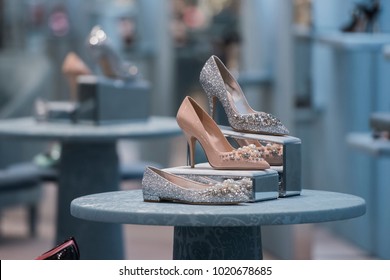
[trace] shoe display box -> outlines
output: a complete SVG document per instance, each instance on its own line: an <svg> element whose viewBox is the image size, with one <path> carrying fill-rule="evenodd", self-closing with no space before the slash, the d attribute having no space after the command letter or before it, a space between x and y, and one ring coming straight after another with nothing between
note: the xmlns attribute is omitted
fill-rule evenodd
<svg viewBox="0 0 390 280"><path fill-rule="evenodd" d="M234 131L231 127L224 126L220 126L222 133L228 138L234 138L251 139L271 142L281 144L283 145L283 166L271 166L271 169L276 171L279 175L279 197L286 197L300 195L302 189L301 182L301 141L299 138L291 136L280 136L246 133Z"/></svg>
<svg viewBox="0 0 390 280"><path fill-rule="evenodd" d="M35 108L34 115L35 119L39 122L66 122L64 123L74 122L75 117L75 113L77 110L78 105L74 102L62 101L48 101L38 100L35 104Z"/></svg>
<svg viewBox="0 0 390 280"><path fill-rule="evenodd" d="M77 92L78 100L78 106L75 118L76 123L85 122L92 123L97 125L122 123L146 120L150 114L150 104L151 92L149 82L139 79L128 81L111 79L90 75L84 75L78 77L78 88Z"/></svg>
<svg viewBox="0 0 390 280"><path fill-rule="evenodd" d="M251 202L255 202L268 200L277 199L279 195L279 176L277 171L271 169L265 170L220 170L214 169L207 163L199 163L201 164L196 164L194 168L187 166L174 167L165 169L163 170L178 175L186 177L195 181L204 182L204 178L210 178L214 180L221 181L228 179L235 179L237 180L246 177L250 178L253 183L253 188Z"/></svg>

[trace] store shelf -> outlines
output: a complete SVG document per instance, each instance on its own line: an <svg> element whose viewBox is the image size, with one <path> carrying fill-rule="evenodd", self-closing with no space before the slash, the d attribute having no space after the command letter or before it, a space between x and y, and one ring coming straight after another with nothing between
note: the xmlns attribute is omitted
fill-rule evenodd
<svg viewBox="0 0 390 280"><path fill-rule="evenodd" d="M301 25L294 25L292 30L295 37L299 39L302 39L309 40L313 38L313 32L311 28L307 26Z"/></svg>
<svg viewBox="0 0 390 280"><path fill-rule="evenodd" d="M310 27L304 26L294 25L292 31L295 38L307 40L314 40L318 42L332 46L339 49L354 50L375 50L382 49L384 45L388 45L384 50L384 55L390 59L390 33L348 33L336 31L332 32L317 32L313 31Z"/></svg>
<svg viewBox="0 0 390 280"><path fill-rule="evenodd" d="M385 139L376 139L372 137L372 134L368 133L352 133L347 136L347 143L352 147L356 148L360 150L368 153L374 156L390 156L390 141Z"/></svg>
<svg viewBox="0 0 390 280"><path fill-rule="evenodd" d="M390 60L390 43L386 45L383 47L383 53L385 58Z"/></svg>
<svg viewBox="0 0 390 280"><path fill-rule="evenodd" d="M316 34L315 39L319 42L332 46L339 49L350 50L371 50L373 51L382 49L385 44L390 44L390 34L386 33L378 33L374 34L366 33L351 33L334 32L330 33Z"/></svg>

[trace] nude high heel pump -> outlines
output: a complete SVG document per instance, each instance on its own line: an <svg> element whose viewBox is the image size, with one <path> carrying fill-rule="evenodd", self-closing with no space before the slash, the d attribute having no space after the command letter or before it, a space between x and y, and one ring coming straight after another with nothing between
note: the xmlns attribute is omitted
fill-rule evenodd
<svg viewBox="0 0 390 280"><path fill-rule="evenodd" d="M67 77L69 83L70 91L70 97L72 101L77 101L77 80L78 76L83 75L89 75L91 74L91 70L89 68L82 60L78 55L73 52L69 52L71 53L68 53L63 62L62 66L62 70L63 74Z"/></svg>
<svg viewBox="0 0 390 280"><path fill-rule="evenodd" d="M150 202L170 201L193 204L235 204L249 201L252 194L252 181L248 178L243 178L239 180L235 180L229 179L222 182L201 183L152 167L147 167L145 170L142 181L143 201Z"/></svg>
<svg viewBox="0 0 390 280"><path fill-rule="evenodd" d="M255 111L251 108L246 99L245 96L236 80L219 58L213 55L207 61L201 71L200 76L200 82L208 98L212 117L214 118L215 106L217 99L221 102L227 116L230 125L234 130L244 132L277 135L286 135L290 133L285 126L275 117L268 113Z"/></svg>
<svg viewBox="0 0 390 280"><path fill-rule="evenodd" d="M242 147L238 149L234 149L225 137L216 123L200 106L195 100L188 96L183 101L177 113L177 123L183 131L186 138L189 144L190 156L190 164L193 169L195 165L194 158L196 141L199 141L204 151L211 166L216 169L238 169L261 170L270 168L269 164L262 158L258 149L253 145Z"/></svg>

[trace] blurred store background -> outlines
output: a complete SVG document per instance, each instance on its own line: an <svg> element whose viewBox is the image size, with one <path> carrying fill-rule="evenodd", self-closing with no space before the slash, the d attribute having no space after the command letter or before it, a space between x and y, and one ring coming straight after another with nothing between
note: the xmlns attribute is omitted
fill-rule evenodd
<svg viewBox="0 0 390 280"><path fill-rule="evenodd" d="M302 138L302 188L343 192L363 197L367 203L367 214L352 220L313 225L263 227L263 242L271 257L280 259L313 258L390 259L390 209L386 199L390 196L390 158L373 156L352 148L347 144L347 135L352 132L370 132L369 120L371 113L378 111L390 111L390 54L390 1L352 0L207 0L93 0L87 1L65 0L0 0L0 118L27 116L33 114L35 101L39 98L50 100L70 100L69 85L61 69L64 59L69 52L76 52L90 68L97 72L101 71L86 47L86 38L93 27L98 24L106 31L114 48L122 59L135 62L144 78L152 84L151 115L174 116L183 98L189 94L201 102L207 102L198 81L201 68L211 54L218 55L237 77L253 109L274 114L289 128L291 135ZM0 259L30 259L53 246L54 223L55 183L45 183L37 214L38 227L35 236L30 236L28 230L28 216L22 207L0 207ZM150 160L165 166L185 164L185 141L181 138L160 140L121 141L120 156L123 161ZM153 237L149 227L125 226L129 258L170 258L171 228L161 228L162 234ZM5 169L8 165L24 160L32 160L36 155L45 151L53 143L13 143L0 141L0 167ZM156 238L152 246L161 250L161 255L150 252L138 241L143 234L151 235L149 239ZM123 182L123 189L139 187L139 181ZM163 144L170 149L160 149Z"/></svg>

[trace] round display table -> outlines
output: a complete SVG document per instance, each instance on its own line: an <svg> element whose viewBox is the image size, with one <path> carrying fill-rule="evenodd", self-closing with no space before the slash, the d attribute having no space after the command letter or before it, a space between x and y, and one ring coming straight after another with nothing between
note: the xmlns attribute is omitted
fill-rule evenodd
<svg viewBox="0 0 390 280"><path fill-rule="evenodd" d="M94 194L77 198L71 202L71 214L78 218L90 221L119 224L128 224L174 226L173 259L262 259L261 225L280 225L324 222L354 218L363 215L366 209L364 200L356 196L341 193L310 190L303 190L301 195L297 196L267 201L234 205L195 205L164 202L156 203L142 201L142 190L129 190Z"/></svg>
<svg viewBox="0 0 390 280"><path fill-rule="evenodd" d="M181 131L173 117L151 117L144 121L132 122L104 125L41 122L37 122L32 118L10 119L0 121L0 137L14 139L19 138L41 140L55 140L61 142L61 156L59 166L58 183L59 187L57 208L56 231L56 243L60 243L70 236L75 237L86 259L123 259L123 250L122 229L120 225L81 221L71 216L69 206L73 199L88 194L119 190L120 182L118 157L116 144L119 139L136 139L166 137L180 135Z"/></svg>

